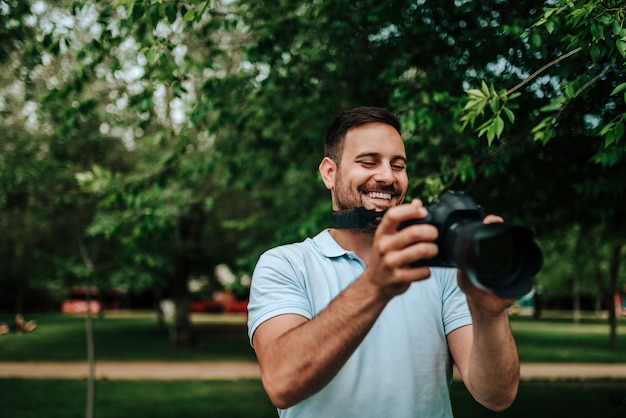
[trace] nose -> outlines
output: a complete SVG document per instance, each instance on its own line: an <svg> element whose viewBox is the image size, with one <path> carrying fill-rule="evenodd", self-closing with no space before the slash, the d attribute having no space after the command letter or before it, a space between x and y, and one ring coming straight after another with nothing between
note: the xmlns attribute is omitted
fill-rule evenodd
<svg viewBox="0 0 626 418"><path fill-rule="evenodd" d="M378 168L374 177L374 181L387 185L395 183L395 178L394 171L390 163L385 164L381 164Z"/></svg>

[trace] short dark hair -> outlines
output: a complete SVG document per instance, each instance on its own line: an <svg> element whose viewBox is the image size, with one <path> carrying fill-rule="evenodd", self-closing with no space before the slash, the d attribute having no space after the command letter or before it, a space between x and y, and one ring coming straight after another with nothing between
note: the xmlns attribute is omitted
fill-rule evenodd
<svg viewBox="0 0 626 418"><path fill-rule="evenodd" d="M401 129L399 120L392 113L385 109L371 106L362 106L346 110L337 115L329 127L326 136L324 146L324 156L330 158L338 164L340 163L346 134L352 128L360 126L369 123L382 123L393 127L401 135Z"/></svg>

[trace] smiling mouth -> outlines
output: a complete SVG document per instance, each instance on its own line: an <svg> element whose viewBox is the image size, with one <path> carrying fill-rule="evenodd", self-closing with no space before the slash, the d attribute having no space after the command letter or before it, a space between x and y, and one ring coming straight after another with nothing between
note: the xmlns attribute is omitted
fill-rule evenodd
<svg viewBox="0 0 626 418"><path fill-rule="evenodd" d="M380 192L370 192L366 194L369 198L381 200L390 201L392 197L392 194L388 193Z"/></svg>

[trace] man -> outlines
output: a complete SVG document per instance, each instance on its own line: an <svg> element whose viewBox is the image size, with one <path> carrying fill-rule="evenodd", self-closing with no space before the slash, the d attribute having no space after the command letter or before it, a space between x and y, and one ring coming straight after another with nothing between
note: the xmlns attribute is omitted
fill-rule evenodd
<svg viewBox="0 0 626 418"><path fill-rule="evenodd" d="M249 334L260 364L263 385L282 417L452 417L449 393L452 363L456 365L465 384L476 400L492 410L504 410L514 401L519 381L519 361L506 310L512 301L501 299L472 285L466 277L455 269L410 267L414 261L435 257L439 249L434 245L438 230L430 224L417 224L398 230L401 221L426 217L427 211L419 200L403 204L408 185L405 149L397 119L385 109L362 107L340 113L328 130L325 145L325 155L319 167L322 180L331 193L333 211L362 207L386 212L376 228L350 229L330 228L302 242L274 248L261 256L253 275L249 308ZM502 222L501 218L489 215L485 222Z"/></svg>

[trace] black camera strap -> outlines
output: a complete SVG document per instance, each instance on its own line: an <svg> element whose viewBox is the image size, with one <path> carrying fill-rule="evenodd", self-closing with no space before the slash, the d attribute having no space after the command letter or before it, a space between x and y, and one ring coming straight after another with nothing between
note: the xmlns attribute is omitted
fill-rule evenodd
<svg viewBox="0 0 626 418"><path fill-rule="evenodd" d="M361 229L370 226L377 226L385 213L384 211L369 210L362 207L340 211L333 211L332 216L332 227L339 229Z"/></svg>

